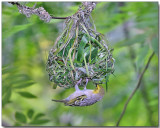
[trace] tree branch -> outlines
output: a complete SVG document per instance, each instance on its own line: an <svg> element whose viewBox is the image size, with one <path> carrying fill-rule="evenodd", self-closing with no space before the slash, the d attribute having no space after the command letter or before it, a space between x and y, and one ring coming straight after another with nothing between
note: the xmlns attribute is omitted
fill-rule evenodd
<svg viewBox="0 0 160 128"><path fill-rule="evenodd" d="M17 5L18 8L20 13L26 15L26 17L29 17L34 14L40 17L40 19L45 21L46 22L50 22L51 19L66 19L70 17L71 16L65 17L55 17L50 15L43 7L35 8L35 4L34 7L30 8L32 7L28 7L20 4L21 3L15 2L7 2L13 5Z"/></svg>
<svg viewBox="0 0 160 128"><path fill-rule="evenodd" d="M149 58L147 63L145 67L139 77L138 82L135 89L133 91L126 102L124 106L123 110L117 123L116 126L119 126L119 124L126 110L128 104L136 92L140 86L143 76L149 65L151 60L154 55L154 51Z"/></svg>
<svg viewBox="0 0 160 128"><path fill-rule="evenodd" d="M26 15L26 17L29 17L34 14L35 15L39 16L41 20L45 21L46 22L50 22L51 19L67 19L71 17L72 16L64 17L55 17L50 15L43 7L35 8L36 3L33 7L30 7L26 6L19 4L21 3L15 2L7 2L13 5L17 5L18 8L20 13ZM96 6L96 2L82 2L82 5L85 7L85 11L86 9L88 13L92 13L91 12Z"/></svg>

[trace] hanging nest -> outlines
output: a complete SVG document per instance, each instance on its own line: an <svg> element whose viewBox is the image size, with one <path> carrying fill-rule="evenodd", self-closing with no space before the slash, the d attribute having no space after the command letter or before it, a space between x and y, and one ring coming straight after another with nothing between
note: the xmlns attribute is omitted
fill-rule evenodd
<svg viewBox="0 0 160 128"><path fill-rule="evenodd" d="M50 50L46 67L47 71L48 72L50 81L51 81L57 84L58 86L66 88L74 87L74 86L79 79L81 78L84 83L86 78L91 80L95 83L104 82L108 81L108 76L114 72L114 58L112 58L112 54L111 53L112 49L109 49L106 43L103 39L103 35L97 32L91 16L90 14L94 7L94 6L87 7L84 5L79 8L79 9L77 13L67 19L65 23L65 28L61 35L58 37L52 49Z"/></svg>

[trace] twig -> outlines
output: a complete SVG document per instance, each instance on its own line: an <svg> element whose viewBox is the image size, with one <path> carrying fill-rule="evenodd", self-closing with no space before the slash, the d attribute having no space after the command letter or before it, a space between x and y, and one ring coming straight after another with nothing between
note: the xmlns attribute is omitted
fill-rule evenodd
<svg viewBox="0 0 160 128"><path fill-rule="evenodd" d="M123 110L117 123L116 126L119 126L119 124L126 110L128 104L134 95L136 91L137 91L140 86L143 76L149 65L151 60L154 55L154 51L149 58L147 63L145 67L139 77L138 82L136 87L131 94L125 104Z"/></svg>

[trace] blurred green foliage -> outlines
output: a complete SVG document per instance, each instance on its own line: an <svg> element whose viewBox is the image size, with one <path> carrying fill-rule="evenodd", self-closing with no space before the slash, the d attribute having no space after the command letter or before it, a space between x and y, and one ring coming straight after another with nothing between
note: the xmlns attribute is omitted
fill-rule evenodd
<svg viewBox="0 0 160 128"><path fill-rule="evenodd" d="M2 6L2 121L3 125L13 126L95 126L115 126L118 119L122 111L124 105L128 97L137 84L137 78L144 67L152 51L156 53L152 60L150 65L144 76L141 86L129 104L125 114L121 121L120 126L158 126L158 2L127 2L123 3L113 2L102 2L98 3L96 8L92 14L94 22L97 28L97 31L106 35L110 33L114 40L113 42L109 40L110 36L108 38L110 47L114 48L113 56L116 60L115 67L115 74L110 76L106 95L101 101L91 106L85 107L69 107L59 103L52 102L51 99L62 99L66 97L74 91L74 88L69 89L65 89L58 87L54 90L52 87L54 83L50 83L45 67L49 50L53 46L54 42L62 30L63 20L53 20L49 23L45 23L36 16L32 16L31 18L27 18L23 15L19 13L17 7L3 1ZM43 6L52 15L57 16L69 16L75 13L81 3L71 2L66 3L62 2L37 2L37 7ZM35 3L29 2L25 5L32 7ZM124 33L120 40L118 37L120 33ZM126 23L133 23L130 28ZM121 30L116 33L116 31L120 26ZM92 86L88 85L88 88L93 88Z"/></svg>

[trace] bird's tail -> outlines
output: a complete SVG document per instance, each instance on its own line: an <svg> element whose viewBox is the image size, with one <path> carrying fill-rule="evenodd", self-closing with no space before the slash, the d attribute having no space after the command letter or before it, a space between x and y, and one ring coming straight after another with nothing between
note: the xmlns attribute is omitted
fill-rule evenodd
<svg viewBox="0 0 160 128"><path fill-rule="evenodd" d="M66 101L62 100L58 100L52 99L52 101L59 102L63 102L64 103Z"/></svg>

